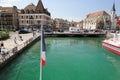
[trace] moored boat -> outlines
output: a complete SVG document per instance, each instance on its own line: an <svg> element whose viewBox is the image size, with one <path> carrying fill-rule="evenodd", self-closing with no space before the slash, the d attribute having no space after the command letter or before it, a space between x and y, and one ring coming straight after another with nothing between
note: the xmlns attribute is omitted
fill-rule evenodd
<svg viewBox="0 0 120 80"><path fill-rule="evenodd" d="M109 33L111 34L107 34L107 38L106 39L102 41L102 47L118 55L120 55L120 34L118 33Z"/></svg>

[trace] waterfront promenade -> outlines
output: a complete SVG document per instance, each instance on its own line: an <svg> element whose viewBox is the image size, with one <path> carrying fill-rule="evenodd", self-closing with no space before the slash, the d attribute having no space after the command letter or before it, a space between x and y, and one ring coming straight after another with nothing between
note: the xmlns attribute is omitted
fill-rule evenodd
<svg viewBox="0 0 120 80"><path fill-rule="evenodd" d="M13 59L11 58L13 57L17 54L24 49L34 41L40 36L40 33L35 32L37 33L34 35L32 34L34 33L22 34L18 34L18 32L10 32L10 38L6 40L1 41L4 43L4 47L0 50L2 51L0 55L0 67L1 67L6 64L9 60L9 59Z"/></svg>

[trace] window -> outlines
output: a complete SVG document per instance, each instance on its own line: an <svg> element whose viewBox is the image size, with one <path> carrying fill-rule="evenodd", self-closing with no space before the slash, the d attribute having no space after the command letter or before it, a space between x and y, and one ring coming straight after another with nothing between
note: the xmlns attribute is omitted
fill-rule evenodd
<svg viewBox="0 0 120 80"><path fill-rule="evenodd" d="M20 17L23 19L23 16Z"/></svg>
<svg viewBox="0 0 120 80"><path fill-rule="evenodd" d="M41 23L39 19L37 22L39 25Z"/></svg>
<svg viewBox="0 0 120 80"><path fill-rule="evenodd" d="M29 19L34 19L33 16L28 16L31 18Z"/></svg>
<svg viewBox="0 0 120 80"><path fill-rule="evenodd" d="M38 17L41 19L41 16Z"/></svg>
<svg viewBox="0 0 120 80"><path fill-rule="evenodd" d="M29 23L28 19L27 21L27 25Z"/></svg>
<svg viewBox="0 0 120 80"><path fill-rule="evenodd" d="M29 10L26 10L26 13L29 14Z"/></svg>
<svg viewBox="0 0 120 80"><path fill-rule="evenodd" d="M28 16L26 16L26 19L28 19Z"/></svg>
<svg viewBox="0 0 120 80"><path fill-rule="evenodd" d="M34 11L32 10L28 11L31 13L34 13Z"/></svg>
<svg viewBox="0 0 120 80"><path fill-rule="evenodd" d="M22 19L22 25L24 23Z"/></svg>
<svg viewBox="0 0 120 80"><path fill-rule="evenodd" d="M36 16L36 20L38 17L39 16Z"/></svg>

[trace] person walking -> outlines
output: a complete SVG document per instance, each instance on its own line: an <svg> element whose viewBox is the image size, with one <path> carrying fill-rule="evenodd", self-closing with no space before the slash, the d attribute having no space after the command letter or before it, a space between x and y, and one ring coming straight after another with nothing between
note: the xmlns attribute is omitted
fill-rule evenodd
<svg viewBox="0 0 120 80"><path fill-rule="evenodd" d="M3 41L1 41L0 46L1 48L5 48L4 45Z"/></svg>
<svg viewBox="0 0 120 80"><path fill-rule="evenodd" d="M14 41L14 43L17 44L17 40L15 36Z"/></svg>
<svg viewBox="0 0 120 80"><path fill-rule="evenodd" d="M1 46L0 49L0 54L2 51L1 50Z"/></svg>

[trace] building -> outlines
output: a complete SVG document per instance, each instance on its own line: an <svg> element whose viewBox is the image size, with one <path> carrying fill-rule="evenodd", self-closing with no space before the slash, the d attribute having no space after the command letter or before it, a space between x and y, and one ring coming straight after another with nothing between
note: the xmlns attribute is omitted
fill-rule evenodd
<svg viewBox="0 0 120 80"><path fill-rule="evenodd" d="M115 4L114 2L112 9L110 13L111 23L111 29L116 29L117 18L116 13Z"/></svg>
<svg viewBox="0 0 120 80"><path fill-rule="evenodd" d="M41 0L39 0L37 6L36 6L32 3L28 5L23 9L22 8L19 14L19 24L20 28L34 28L32 27L40 28L41 25L43 25L45 29L48 29L51 25L50 21L51 23L51 14L47 11L49 10L45 9Z"/></svg>
<svg viewBox="0 0 120 80"><path fill-rule="evenodd" d="M115 7L115 3L114 3L111 11L109 15L106 11L100 11L88 14L84 21L83 22L83 29L115 29L116 27L116 25L117 21L115 11L116 13Z"/></svg>
<svg viewBox="0 0 120 80"><path fill-rule="evenodd" d="M69 30L69 26L70 22L68 20L59 18L55 18L53 21L55 27L55 31L56 30L68 31Z"/></svg>
<svg viewBox="0 0 120 80"><path fill-rule="evenodd" d="M79 29L83 29L83 20L79 22L77 22L77 26Z"/></svg>
<svg viewBox="0 0 120 80"><path fill-rule="evenodd" d="M3 29L1 30L5 29L14 30L19 28L19 24L18 26L19 23L18 18L18 14L17 10L18 10L16 6L12 6L14 7L0 7L0 29Z"/></svg>
<svg viewBox="0 0 120 80"><path fill-rule="evenodd" d="M104 27L103 25L104 29L105 27L109 27L110 26L110 22L109 19L110 21L110 16L107 12L103 11L98 11L100 12L96 12L88 14L86 18L83 23L83 29L97 29L97 24L101 21L105 22L104 23Z"/></svg>

